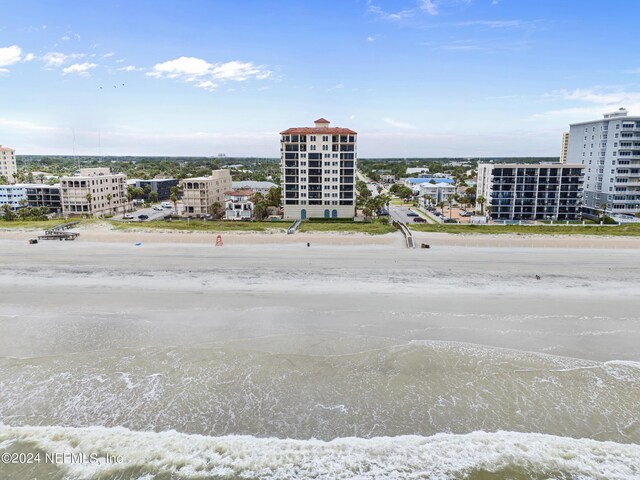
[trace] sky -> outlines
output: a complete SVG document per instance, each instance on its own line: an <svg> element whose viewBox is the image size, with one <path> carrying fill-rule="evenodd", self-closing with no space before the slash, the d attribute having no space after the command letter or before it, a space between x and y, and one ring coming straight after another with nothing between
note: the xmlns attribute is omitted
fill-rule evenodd
<svg viewBox="0 0 640 480"><path fill-rule="evenodd" d="M359 157L450 157L559 156L562 133L570 123L600 119L602 114L625 106L632 115L640 115L640 62L636 32L640 3L626 0L533 0L205 0L48 1L3 0L0 21L0 144L14 148L17 154L141 155L279 157L279 131L296 126L310 126L319 116L359 132Z"/></svg>

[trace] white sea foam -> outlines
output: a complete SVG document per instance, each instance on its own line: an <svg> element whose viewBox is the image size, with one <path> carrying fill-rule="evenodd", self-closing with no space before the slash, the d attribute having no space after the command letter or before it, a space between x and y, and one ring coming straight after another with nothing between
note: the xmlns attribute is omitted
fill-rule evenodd
<svg viewBox="0 0 640 480"><path fill-rule="evenodd" d="M124 464L69 464L69 473L73 479L105 478L134 465L139 469L136 478L153 478L154 473L170 472L173 478L267 478L274 479L297 478L369 479L378 478L420 478L441 479L464 478L475 472L499 472L507 469L537 476L541 475L614 480L640 479L640 446L528 433L506 432L476 432L462 435L438 434L431 437L414 436L363 438L341 438L326 442L317 440L289 440L243 436L210 437L183 434L172 431L158 433L133 431L123 428L12 427L0 425L0 445L13 440L25 445L30 443L47 452L97 453L102 457L106 455L123 455Z"/></svg>

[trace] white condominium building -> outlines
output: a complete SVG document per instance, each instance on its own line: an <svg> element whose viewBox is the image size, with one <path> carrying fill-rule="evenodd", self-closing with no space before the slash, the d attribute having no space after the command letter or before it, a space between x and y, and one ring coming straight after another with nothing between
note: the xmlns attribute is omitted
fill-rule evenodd
<svg viewBox="0 0 640 480"><path fill-rule="evenodd" d="M128 208L126 176L122 174L112 174L109 168L85 168L79 170L78 175L61 177L60 182L60 192L62 204L62 211L65 216L90 215L97 217L124 212L124 208Z"/></svg>
<svg viewBox="0 0 640 480"><path fill-rule="evenodd" d="M330 121L321 118L315 121L315 126L290 128L281 132L281 147L282 199L285 219L328 218L353 218L355 214L355 194L357 159L357 132L347 128L329 127Z"/></svg>
<svg viewBox="0 0 640 480"><path fill-rule="evenodd" d="M183 195L182 200L184 204L184 215L188 216L197 217L215 214L213 204L219 204L219 209L223 210L225 206L225 192L231 189L232 181L229 169L213 170L211 176L189 178L182 180Z"/></svg>
<svg viewBox="0 0 640 480"><path fill-rule="evenodd" d="M594 121L577 123L570 126L568 161L584 165L584 213L597 216L603 209L608 212L634 214L640 212L640 117L629 117L625 109L621 109L616 112L605 114L603 119Z"/></svg>
<svg viewBox="0 0 640 480"><path fill-rule="evenodd" d="M583 166L568 164L478 164L477 197L485 197L484 205L476 204L476 210L488 212L493 220L576 220L580 218L583 175Z"/></svg>
<svg viewBox="0 0 640 480"><path fill-rule="evenodd" d="M8 147L3 147L0 144L0 176L5 176L10 184L16 182L15 177L17 171L15 155L15 150Z"/></svg>
<svg viewBox="0 0 640 480"><path fill-rule="evenodd" d="M560 163L567 163L568 158L569 136L569 132L564 132L562 137L562 141L560 159Z"/></svg>
<svg viewBox="0 0 640 480"><path fill-rule="evenodd" d="M450 197L456 194L458 188L453 184L441 182L435 183L426 182L419 185L419 194L420 198L427 196L428 198L426 203L430 203L437 204L441 202L447 202Z"/></svg>
<svg viewBox="0 0 640 480"><path fill-rule="evenodd" d="M0 206L9 205L12 210L17 210L23 206L23 204L27 202L26 186L22 184L14 184L12 185L0 185Z"/></svg>

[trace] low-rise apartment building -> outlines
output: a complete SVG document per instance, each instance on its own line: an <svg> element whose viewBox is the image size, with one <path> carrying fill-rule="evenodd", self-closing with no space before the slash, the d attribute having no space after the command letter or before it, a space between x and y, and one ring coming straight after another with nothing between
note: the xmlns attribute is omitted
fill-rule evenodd
<svg viewBox="0 0 640 480"><path fill-rule="evenodd" d="M26 195L29 207L47 207L51 213L62 213L62 205L60 189L60 185L32 184L26 184Z"/></svg>
<svg viewBox="0 0 640 480"><path fill-rule="evenodd" d="M446 182L428 182L420 184L419 189L419 194L420 198L427 201L427 203L432 203L437 204L441 202L447 202L451 196L456 195L457 189L454 184ZM430 197L431 200L427 199L424 199L424 196Z"/></svg>
<svg viewBox="0 0 640 480"><path fill-rule="evenodd" d="M17 170L15 155L15 150L11 148L0 145L0 176L4 176L8 181L10 183L14 183Z"/></svg>
<svg viewBox="0 0 640 480"><path fill-rule="evenodd" d="M239 190L235 191L229 191L225 192L225 220L252 220L254 208L251 198L253 194L252 190Z"/></svg>
<svg viewBox="0 0 640 480"><path fill-rule="evenodd" d="M131 207L127 199L126 177L124 174L112 174L109 168L85 168L79 170L78 175L61 177L60 182L62 209L65 216L89 215L97 217L122 213Z"/></svg>
<svg viewBox="0 0 640 480"><path fill-rule="evenodd" d="M212 176L189 178L182 180L182 188L183 192L182 199L184 206L183 214L187 216L196 217L215 214L213 205L218 203L222 209L225 204L225 192L230 190L232 182L231 178L230 171L226 169L212 171Z"/></svg>
<svg viewBox="0 0 640 480"><path fill-rule="evenodd" d="M503 164L478 164L477 198L485 197L485 205L476 204L476 211L484 210L494 220L578 220L581 214L583 175L584 166L580 165L564 164Z"/></svg>
<svg viewBox="0 0 640 480"><path fill-rule="evenodd" d="M5 205L9 205L13 211L22 207L27 202L26 190L26 186L22 184L16 184L12 185L0 185L0 206Z"/></svg>
<svg viewBox="0 0 640 480"><path fill-rule="evenodd" d="M139 179L133 179L126 182L130 185L137 188L142 188L145 192L145 200L149 201L151 192L156 192L158 200L166 200L170 198L171 194L171 188L179 186L179 180L172 178L166 179L151 179L147 180Z"/></svg>

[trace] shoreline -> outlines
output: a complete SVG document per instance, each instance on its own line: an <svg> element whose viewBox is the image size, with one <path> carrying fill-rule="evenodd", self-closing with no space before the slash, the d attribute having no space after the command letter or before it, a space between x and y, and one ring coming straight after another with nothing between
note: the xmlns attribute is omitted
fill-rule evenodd
<svg viewBox="0 0 640 480"><path fill-rule="evenodd" d="M355 232L300 232L290 235L276 231L272 232L238 231L233 232L160 230L137 229L125 230L115 230L106 225L91 225L78 228L80 235L75 242L116 243L161 243L214 244L219 234L225 244L314 244L344 246L386 245L403 249L404 237L398 232L383 234L371 234ZM431 246L526 248L615 249L640 249L640 237L576 235L476 234L458 234L434 232L419 232L413 231L417 247L424 243ZM0 240L21 240L25 242L42 234L42 230L21 228L17 229L0 229Z"/></svg>

